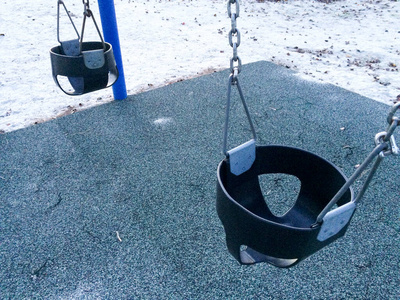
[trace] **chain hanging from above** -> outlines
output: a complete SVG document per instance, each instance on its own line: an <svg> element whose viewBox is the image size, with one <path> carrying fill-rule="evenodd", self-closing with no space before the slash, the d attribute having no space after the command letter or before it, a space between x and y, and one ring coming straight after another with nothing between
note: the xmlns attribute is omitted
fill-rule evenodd
<svg viewBox="0 0 400 300"><path fill-rule="evenodd" d="M77 37L77 40L81 39L80 38L80 36L76 27L67 8L62 0L59 0L57 3L57 39L60 44L65 43L65 41L62 41L60 37L60 14L61 14L60 10L60 6L63 6L64 10L68 17L70 22L73 27ZM75 55L77 55L76 53ZM71 44L71 41L70 42Z"/></svg>
<svg viewBox="0 0 400 300"><path fill-rule="evenodd" d="M84 16L82 26L80 42L80 53L82 50L82 45L84 33L86 22L86 18L90 18L92 19L96 29L98 35L103 46L103 50L105 50L105 43L103 37L95 19L95 18L90 8L89 0L82 0L82 1L84 5L84 13L83 11Z"/></svg>
<svg viewBox="0 0 400 300"><path fill-rule="evenodd" d="M241 40L240 31L238 30L236 21L239 16L240 11L239 2L238 0L228 0L227 5L228 16L231 20L231 29L229 32L229 44L233 49L233 55L230 61L230 69L231 73L229 77L228 90L227 94L226 115L223 142L223 152L230 160L231 171L238 175L246 171L251 167L255 160L256 138L256 132L238 79L238 75L241 71L242 65L241 59L238 55L238 48L240 45ZM253 138L247 142L227 151L227 141L229 122L231 95L232 86L236 86L250 126Z"/></svg>
<svg viewBox="0 0 400 300"><path fill-rule="evenodd" d="M237 76L241 71L242 63L237 51L241 41L241 37L240 32L237 28L237 24L236 21L239 16L240 12L239 0L228 0L227 5L228 16L231 20L231 29L228 36L230 45L233 49L233 56L230 60L230 69L233 76L233 83L236 83ZM233 7L235 10L235 12L231 12ZM234 38L236 39L234 42Z"/></svg>

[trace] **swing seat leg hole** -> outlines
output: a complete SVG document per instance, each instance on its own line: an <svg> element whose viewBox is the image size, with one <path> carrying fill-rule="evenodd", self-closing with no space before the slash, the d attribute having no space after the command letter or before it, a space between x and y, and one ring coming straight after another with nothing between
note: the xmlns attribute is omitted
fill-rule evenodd
<svg viewBox="0 0 400 300"><path fill-rule="evenodd" d="M298 262L299 260L298 258L288 259L278 258L266 255L258 252L251 248L246 245L241 245L240 248L240 255L241 263L244 264L249 265L262 262L266 262L275 266L282 268L287 268L292 266Z"/></svg>
<svg viewBox="0 0 400 300"><path fill-rule="evenodd" d="M84 78L82 77L70 77L59 75L57 75L57 82L59 86L65 93L70 94L82 94L84 90Z"/></svg>
<svg viewBox="0 0 400 300"><path fill-rule="evenodd" d="M82 77L68 76L58 75L55 77L55 81L62 91L69 95L81 95L90 92L105 88L110 86L117 80L114 74L110 72L101 76L96 77L94 76L86 77Z"/></svg>
<svg viewBox="0 0 400 300"><path fill-rule="evenodd" d="M286 174L278 173L273 173L267 174L258 175L260 186L265 201L271 213L277 217L281 217L291 210L295 204L299 195L301 186L301 181L295 176Z"/></svg>

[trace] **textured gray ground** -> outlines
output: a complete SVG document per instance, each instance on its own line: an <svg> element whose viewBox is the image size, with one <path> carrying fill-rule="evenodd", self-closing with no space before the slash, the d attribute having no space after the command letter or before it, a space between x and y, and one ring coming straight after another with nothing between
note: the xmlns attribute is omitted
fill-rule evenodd
<svg viewBox="0 0 400 300"><path fill-rule="evenodd" d="M39 125L0 136L1 155L0 166L0 298L160 299L273 299L398 299L400 295L400 244L399 159L388 158L384 162L358 210L345 237L315 254L291 269L278 269L269 265L241 266L226 251L224 231L215 211L216 167L222 158L221 147L228 72L220 72L129 97L127 101L115 102ZM386 117L389 107L334 86L303 81L288 70L265 61L244 66L240 79L259 136L258 144L283 144L302 148L316 153L334 163L349 176L374 147L374 134L386 129ZM240 102L235 98L232 110L232 126L229 138L230 146L234 146L251 136ZM275 198L285 198L284 186L279 186L282 193Z"/></svg>

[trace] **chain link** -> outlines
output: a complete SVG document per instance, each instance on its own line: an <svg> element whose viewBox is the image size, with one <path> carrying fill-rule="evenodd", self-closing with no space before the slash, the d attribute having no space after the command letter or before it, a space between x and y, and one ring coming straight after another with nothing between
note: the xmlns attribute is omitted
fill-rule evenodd
<svg viewBox="0 0 400 300"><path fill-rule="evenodd" d="M395 116L396 113L399 109L400 111L400 102L398 103L396 103L391 109L391 110L388 115L387 120L387 121L390 125L392 122L397 120L398 123L400 123L399 120L399 118Z"/></svg>
<svg viewBox="0 0 400 300"><path fill-rule="evenodd" d="M82 0L82 1L84 5L84 15L88 17L91 17L93 15L91 9L90 11L90 7L89 0Z"/></svg>
<svg viewBox="0 0 400 300"><path fill-rule="evenodd" d="M84 34L86 23L86 18L90 18L92 19L100 39L103 45L103 50L107 49L106 48L105 44L104 39L98 26L94 16L90 8L89 1L90 0L82 0L82 1L84 5L84 16L83 20L81 33L80 40L80 52L82 52L82 47Z"/></svg>
<svg viewBox="0 0 400 300"><path fill-rule="evenodd" d="M398 111L400 107L400 103L396 103L391 109L388 115L387 120L389 125L386 131L377 134L375 138L375 141L376 145L387 143L389 144L389 149L388 149L380 154L382 157L385 156L392 154L398 156L400 155L400 150L396 143L395 137L394 136L394 132L397 127L400 126L400 118L396 116L395 115L397 111Z"/></svg>
<svg viewBox="0 0 400 300"><path fill-rule="evenodd" d="M236 81L236 77L241 71L242 63L237 50L240 45L241 41L241 37L240 32L237 27L237 23L236 20L239 16L240 11L239 2L238 0L228 0L227 5L228 16L231 20L231 29L228 35L229 40L229 44L233 49L233 55L230 61L230 70L233 76L233 85ZM232 8L236 9L234 13L232 13Z"/></svg>

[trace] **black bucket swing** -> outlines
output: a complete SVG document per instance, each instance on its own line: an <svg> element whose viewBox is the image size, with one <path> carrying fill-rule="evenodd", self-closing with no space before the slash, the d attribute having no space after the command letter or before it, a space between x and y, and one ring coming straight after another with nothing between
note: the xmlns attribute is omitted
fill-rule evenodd
<svg viewBox="0 0 400 300"><path fill-rule="evenodd" d="M105 42L99 29L89 5L89 0L83 0L84 8L84 17L80 36L71 17L63 1L59 0L57 12L57 37L60 45L53 47L50 51L51 62L53 79L62 91L69 95L80 95L109 87L115 83L119 75L114 56L111 44ZM60 6L63 6L75 31L77 38L71 40L61 41L60 36ZM84 31L86 23L86 18L92 18L96 29L100 38L100 41L83 42Z"/></svg>
<svg viewBox="0 0 400 300"><path fill-rule="evenodd" d="M400 102L393 106L387 119L389 125L386 131L379 133L374 137L376 146L352 176L348 179L335 165L315 154L301 149L278 145L256 146L256 133L237 77L241 69L241 61L237 54L237 48L240 43L240 34L236 26L236 19L239 14L238 0L228 0L228 14L232 21L232 29L229 34L229 41L234 51L231 61L231 74L229 78L223 146L223 151L226 157L218 166L217 175L217 197L216 204L217 212L225 230L227 247L229 251L240 264L251 264L265 262L281 268L288 268L293 266L344 235L349 225L358 203L364 194L382 159L387 156L400 154L393 135L395 129L400 123L400 119L394 115L400 106ZM294 206L282 216L277 216L272 213L265 200L260 186L259 175L276 173L292 175L300 179L301 187ZM237 88L254 137L249 141L231 150L226 151L232 85ZM351 186L367 168L374 159L375 161L359 193L355 196ZM231 4L236 5L236 13L231 12ZM231 42L235 35L238 42ZM317 182L315 178L322 178Z"/></svg>

